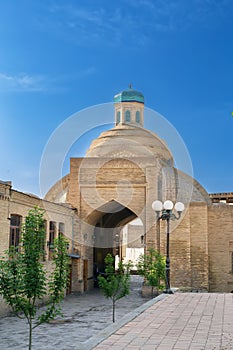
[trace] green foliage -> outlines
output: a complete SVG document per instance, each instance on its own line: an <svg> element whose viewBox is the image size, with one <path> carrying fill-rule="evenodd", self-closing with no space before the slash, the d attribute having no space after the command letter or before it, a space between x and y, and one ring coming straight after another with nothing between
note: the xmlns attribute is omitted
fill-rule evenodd
<svg viewBox="0 0 233 350"><path fill-rule="evenodd" d="M32 329L53 318L60 313L59 304L63 297L68 275L68 258L66 249L67 241L61 237L55 241L54 254L54 270L48 279L42 260L44 256L45 229L44 222L44 210L37 208L30 210L22 227L22 237L20 243L20 247L11 247L0 261L0 293L6 302L16 314L20 318L26 318L29 326L29 349L31 349L32 343ZM38 302L48 294L50 303L44 312L37 316L38 308L39 310Z"/></svg>
<svg viewBox="0 0 233 350"><path fill-rule="evenodd" d="M113 305L113 312L112 314L113 318L113 322L115 322L115 305L116 301L129 294L130 292L129 286L130 278L130 269L132 265L131 263L124 264L121 260L119 263L117 272L115 271L114 260L113 256L109 253L105 258L105 262L106 266L105 271L105 276L98 275L99 286L102 290L106 298L111 298Z"/></svg>
<svg viewBox="0 0 233 350"><path fill-rule="evenodd" d="M61 315L60 307L60 303L64 297L64 292L66 288L68 279L68 265L69 259L67 253L67 245L68 241L62 236L54 240L54 245L53 258L54 268L50 276L48 284L49 292L49 304L45 312L38 318L39 324L46 322L52 319L58 315Z"/></svg>
<svg viewBox="0 0 233 350"><path fill-rule="evenodd" d="M146 281L147 284L152 287L152 288L151 292L153 297L153 291L155 287L159 290L160 290L164 289L165 285L163 283L166 279L165 273L166 261L165 257L159 253L159 252L152 248L148 248L148 254L141 254L138 260L137 264L137 268L138 274L144 277Z"/></svg>

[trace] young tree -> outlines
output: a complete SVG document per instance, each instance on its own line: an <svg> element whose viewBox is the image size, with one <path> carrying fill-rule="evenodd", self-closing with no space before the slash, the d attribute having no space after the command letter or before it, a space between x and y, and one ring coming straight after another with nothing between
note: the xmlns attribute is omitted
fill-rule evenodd
<svg viewBox="0 0 233 350"><path fill-rule="evenodd" d="M99 286L102 290L106 298L110 298L112 301L112 319L115 323L115 307L116 301L129 294L130 292L129 286L130 278L130 269L132 265L131 263L124 264L121 260L119 263L117 272L116 270L115 272L114 261L113 257L110 253L106 255L105 260L106 267L105 270L105 276L98 275Z"/></svg>
<svg viewBox="0 0 233 350"><path fill-rule="evenodd" d="M67 241L61 237L55 241L54 250L54 268L49 277L46 272L42 261L44 256L45 231L44 220L44 210L37 208L30 210L22 227L22 235L20 247L15 248L11 247L0 261L0 293L16 315L21 318L26 318L29 328L29 350L32 348L32 330L41 324L50 320L59 314L61 314L60 309L60 302L64 296L64 291L66 287L68 275L68 266ZM39 301L43 299L48 293L49 297L49 303L45 310L39 314Z"/></svg>
<svg viewBox="0 0 233 350"><path fill-rule="evenodd" d="M137 268L138 274L144 277L148 285L151 286L151 293L153 298L154 288L161 290L165 287L163 283L166 279L165 274L165 265L166 267L165 257L159 253L159 252L152 248L148 248L148 254L141 254L138 260L137 264Z"/></svg>

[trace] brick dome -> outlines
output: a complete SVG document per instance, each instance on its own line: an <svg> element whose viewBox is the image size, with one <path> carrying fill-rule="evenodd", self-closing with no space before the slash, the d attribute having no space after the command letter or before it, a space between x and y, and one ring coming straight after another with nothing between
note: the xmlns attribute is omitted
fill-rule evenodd
<svg viewBox="0 0 233 350"><path fill-rule="evenodd" d="M86 153L86 157L111 157L115 158L140 157L155 157L165 161L168 165L173 166L173 159L172 155L165 142L159 138L156 134L139 126L131 125L118 125L113 128L109 130L104 132L96 139L92 142L90 147Z"/></svg>

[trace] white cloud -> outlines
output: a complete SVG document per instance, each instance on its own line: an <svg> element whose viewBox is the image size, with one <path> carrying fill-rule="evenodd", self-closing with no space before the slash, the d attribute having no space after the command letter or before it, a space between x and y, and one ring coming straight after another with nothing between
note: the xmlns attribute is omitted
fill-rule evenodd
<svg viewBox="0 0 233 350"><path fill-rule="evenodd" d="M45 89L45 79L43 76L35 75L36 76L29 75L25 73L21 73L17 75L11 75L4 73L0 73L0 90L3 91L44 91Z"/></svg>
<svg viewBox="0 0 233 350"><path fill-rule="evenodd" d="M41 75L32 75L24 73L14 74L16 75L11 75L6 73L0 72L0 92L36 92L40 93L44 92L49 93L61 92L66 90L65 83L73 79L80 80L88 76L93 75L96 71L95 66L90 66L80 70L76 74L71 76L67 75L57 76L56 78L48 77Z"/></svg>
<svg viewBox="0 0 233 350"><path fill-rule="evenodd" d="M70 40L74 40L76 44L85 45L98 45L102 43L111 45L137 43L146 43L154 41L154 34L162 32L169 32L177 30L185 30L193 26L200 25L209 25L206 20L212 18L212 24L223 19L223 15L227 15L232 8L230 0L131 0L119 0L116 4L112 2L105 6L96 6L95 2L79 5L58 1L50 10L52 15L52 20L46 24L55 32L60 27L60 34L65 39ZM222 13L222 18L218 15Z"/></svg>

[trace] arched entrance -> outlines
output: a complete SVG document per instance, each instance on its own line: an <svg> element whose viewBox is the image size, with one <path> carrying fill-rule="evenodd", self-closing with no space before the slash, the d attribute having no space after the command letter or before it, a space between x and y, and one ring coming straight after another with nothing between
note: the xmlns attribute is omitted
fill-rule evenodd
<svg viewBox="0 0 233 350"><path fill-rule="evenodd" d="M100 208L99 209L99 216L95 226L94 235L93 258L93 263L97 265L99 272L104 272L105 267L104 262L105 257L109 252L114 256L118 255L121 260L122 256L122 243L121 230L125 225L133 220L137 217L133 211L114 200L112 200Z"/></svg>

